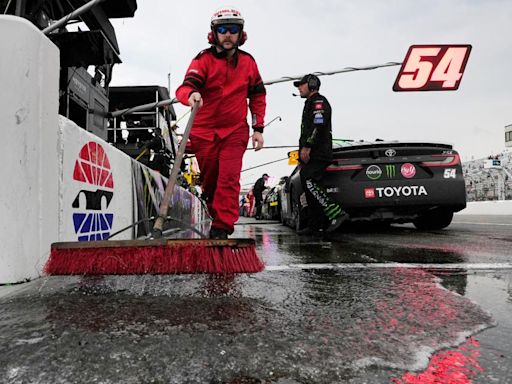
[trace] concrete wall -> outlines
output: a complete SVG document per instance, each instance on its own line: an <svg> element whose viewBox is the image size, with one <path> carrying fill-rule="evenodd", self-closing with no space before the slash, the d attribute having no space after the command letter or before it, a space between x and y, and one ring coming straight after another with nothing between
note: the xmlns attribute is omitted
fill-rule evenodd
<svg viewBox="0 0 512 384"><path fill-rule="evenodd" d="M58 201L55 197L58 193L58 171L48 165L57 165L58 87L59 50L39 30L26 20L11 16L2 16L0 18L0 49L1 53L0 66L0 127L1 131L0 156L2 185L0 189L0 283L20 281L38 276L48 250L48 244L58 239Z"/></svg>
<svg viewBox="0 0 512 384"><path fill-rule="evenodd" d="M161 175L144 167L117 149L58 114L59 52L50 40L25 19L0 15L0 86L0 126L1 131L0 150L0 176L2 183L0 190L0 284L15 283L39 277L49 255L51 243L59 241L85 241L105 239L111 234L130 225L136 220L152 215L163 195L165 182ZM188 191L176 187L170 214L178 217L188 224L204 223L208 216L200 201ZM128 230L116 236L116 240L133 239L136 230ZM151 200L149 212L141 212L140 205ZM196 227L204 232L209 228L209 221ZM147 177L143 179L133 176L142 169Z"/></svg>
<svg viewBox="0 0 512 384"><path fill-rule="evenodd" d="M467 203L467 207L463 210L457 213L463 215L512 215L512 200L503 200L499 201L487 201L471 202Z"/></svg>

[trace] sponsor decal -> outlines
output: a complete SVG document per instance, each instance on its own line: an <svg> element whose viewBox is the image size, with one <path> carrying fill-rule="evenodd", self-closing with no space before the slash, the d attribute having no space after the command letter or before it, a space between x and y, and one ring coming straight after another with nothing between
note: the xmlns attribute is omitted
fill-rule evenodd
<svg viewBox="0 0 512 384"><path fill-rule="evenodd" d="M316 114L318 115L315 115L313 122L315 124L323 124L324 122L323 116L320 114ZM320 117L316 117L319 115L320 115Z"/></svg>
<svg viewBox="0 0 512 384"><path fill-rule="evenodd" d="M366 175L369 179L374 180L379 180L382 174L382 170L379 166L375 165L370 165L366 170Z"/></svg>
<svg viewBox="0 0 512 384"><path fill-rule="evenodd" d="M403 177L404 176L406 178L410 178L414 177L416 173L416 169L414 165L410 163L406 163L401 166L401 170L400 171Z"/></svg>
<svg viewBox="0 0 512 384"><path fill-rule="evenodd" d="M297 150L292 151L288 152L288 165L298 165L299 163L299 151Z"/></svg>
<svg viewBox="0 0 512 384"><path fill-rule="evenodd" d="M419 186L415 185L413 186L383 187L379 187L375 188L376 196L380 198L402 197L417 196L428 196L428 192L424 186ZM365 197L366 195L366 189L365 191Z"/></svg>
<svg viewBox="0 0 512 384"><path fill-rule="evenodd" d="M323 101L317 101L319 102L315 102L314 107L315 110L323 109Z"/></svg>
<svg viewBox="0 0 512 384"><path fill-rule="evenodd" d="M365 188L364 191L364 197L367 199L374 198L376 197L375 192L375 188Z"/></svg>
<svg viewBox="0 0 512 384"><path fill-rule="evenodd" d="M339 192L339 188L337 187L329 187L331 188L326 188L326 192L329 193L335 193Z"/></svg>
<svg viewBox="0 0 512 384"><path fill-rule="evenodd" d="M111 232L113 220L113 214L107 211L114 194L113 191L114 185L111 167L106 153L102 146L98 143L91 141L82 147L75 163L73 175L73 180L80 183L81 188L72 204L74 209L73 218L74 230L78 237L78 241L90 241L107 239Z"/></svg>
<svg viewBox="0 0 512 384"><path fill-rule="evenodd" d="M213 17L217 17L221 16L225 13L231 13L235 15L240 15L240 14L237 10L233 9L225 8L227 9L221 9L214 13Z"/></svg>
<svg viewBox="0 0 512 384"><path fill-rule="evenodd" d="M396 166L391 164L387 164L386 166L385 164L385 168L386 176L389 178L394 178L396 175Z"/></svg>
<svg viewBox="0 0 512 384"><path fill-rule="evenodd" d="M391 149L388 149L384 152L387 157L394 157L396 154L396 150L389 148Z"/></svg>

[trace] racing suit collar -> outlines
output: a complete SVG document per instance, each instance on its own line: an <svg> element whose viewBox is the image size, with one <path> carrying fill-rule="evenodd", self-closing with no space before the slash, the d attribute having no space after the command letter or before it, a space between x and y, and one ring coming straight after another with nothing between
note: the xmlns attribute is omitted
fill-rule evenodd
<svg viewBox="0 0 512 384"><path fill-rule="evenodd" d="M222 59L227 59L227 52L226 50L222 50L219 52L216 47L217 46L211 46L210 50L214 56L215 58ZM236 67L238 62L238 57L239 55L238 48L235 48L235 52L232 57L232 61L234 66Z"/></svg>

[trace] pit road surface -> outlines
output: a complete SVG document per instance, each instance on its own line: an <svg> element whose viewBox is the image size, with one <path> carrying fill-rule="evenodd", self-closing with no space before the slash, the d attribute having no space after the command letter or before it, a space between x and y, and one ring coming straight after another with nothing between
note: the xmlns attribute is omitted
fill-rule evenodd
<svg viewBox="0 0 512 384"><path fill-rule="evenodd" d="M253 237L268 268L260 274L231 276L160 276L46 277L24 284L0 288L0 383L422 383L435 379L439 382L470 383L512 383L512 245L512 216L456 216L452 225L443 231L420 232L407 225L388 228L348 228L327 238L301 237L277 223L243 218L236 227L235 237Z"/></svg>

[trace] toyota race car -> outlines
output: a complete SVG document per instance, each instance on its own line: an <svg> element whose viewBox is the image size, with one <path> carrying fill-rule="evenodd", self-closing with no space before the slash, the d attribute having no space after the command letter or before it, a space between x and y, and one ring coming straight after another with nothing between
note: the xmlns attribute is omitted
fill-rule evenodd
<svg viewBox="0 0 512 384"><path fill-rule="evenodd" d="M267 192L263 200L262 209L262 218L270 220L281 220L281 191L285 185L288 178L289 177L285 176L280 179L278 183Z"/></svg>
<svg viewBox="0 0 512 384"><path fill-rule="evenodd" d="M466 208L466 191L459 154L450 145L424 142L360 142L334 141L333 146L333 162L329 166L322 182L327 191L342 207L350 216L350 222L365 221L379 222L384 224L412 222L418 229L441 229L446 227L452 222L453 213ZM294 170L281 192L281 218L283 223L297 230L303 229L307 223L307 204L300 180L300 164Z"/></svg>

